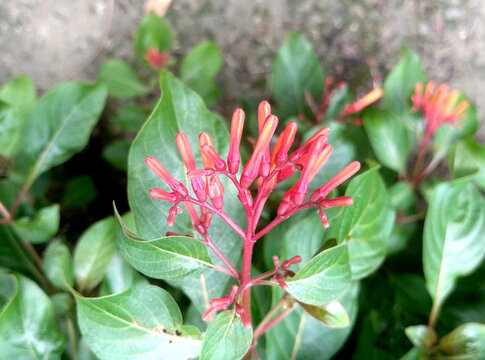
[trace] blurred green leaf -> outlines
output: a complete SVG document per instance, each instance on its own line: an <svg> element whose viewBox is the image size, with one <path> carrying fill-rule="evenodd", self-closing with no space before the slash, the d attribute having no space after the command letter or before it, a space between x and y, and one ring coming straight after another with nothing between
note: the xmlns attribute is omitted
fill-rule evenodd
<svg viewBox="0 0 485 360"><path fill-rule="evenodd" d="M36 102L37 98L36 90L34 84L30 78L26 76L22 76L15 78L3 85L3 86L0 90L0 100L9 105L17 111L24 112L29 111L32 105Z"/></svg>
<svg viewBox="0 0 485 360"><path fill-rule="evenodd" d="M408 155L414 144L409 141L410 137L406 127L399 117L389 111L378 109L370 109L365 112L363 123L373 149L380 163L401 174L405 174Z"/></svg>
<svg viewBox="0 0 485 360"><path fill-rule="evenodd" d="M17 153L19 148L22 131L23 119L18 118L15 114L11 106L5 103L0 102L0 155L8 158L13 156Z"/></svg>
<svg viewBox="0 0 485 360"><path fill-rule="evenodd" d="M67 290L74 285L74 278L73 263L69 249L59 240L53 240L48 246L43 255L43 263L46 277L53 285L60 289Z"/></svg>
<svg viewBox="0 0 485 360"><path fill-rule="evenodd" d="M335 238L340 243L347 243L348 247L353 279L360 279L375 271L384 259L388 240L394 225L395 214L391 207L388 193L376 167L353 178L350 183L345 194L353 198L353 206L342 207L330 223L330 227L326 239Z"/></svg>
<svg viewBox="0 0 485 360"><path fill-rule="evenodd" d="M118 236L118 243L121 253L132 266L139 271L148 276L159 279L167 279L176 280L191 276L197 276L213 265L208 254L206 245L200 241L192 237L176 236L163 237L158 239L147 241L137 236L129 229L126 226L115 208L115 213L125 236Z"/></svg>
<svg viewBox="0 0 485 360"><path fill-rule="evenodd" d="M143 19L136 33L135 40L135 52L139 59L143 61L146 65L146 62L143 58L144 56L150 48L155 48L162 52L170 51L172 47L173 37L171 29L168 23L164 19L153 14L148 14Z"/></svg>
<svg viewBox="0 0 485 360"><path fill-rule="evenodd" d="M133 132L137 132L145 122L149 115L149 111L145 108L138 105L128 104L130 105L125 105L119 108L114 120L116 124L120 126L124 131Z"/></svg>
<svg viewBox="0 0 485 360"><path fill-rule="evenodd" d="M294 277L285 280L288 287L288 291L293 297L301 302L312 305L324 305L336 299L345 293L351 282L351 275L349 263L347 244L343 244L323 251L313 258L300 269Z"/></svg>
<svg viewBox="0 0 485 360"><path fill-rule="evenodd" d="M450 155L450 166L453 176L457 178L468 175L472 173L476 173L472 180L483 190L485 190L485 146L475 142L470 138L466 138L462 141L458 142L454 150Z"/></svg>
<svg viewBox="0 0 485 360"><path fill-rule="evenodd" d="M103 63L100 72L100 79L106 84L109 94L115 97L122 98L130 98L139 96L145 94L148 90L145 84L143 84L129 65L119 60L114 60Z"/></svg>
<svg viewBox="0 0 485 360"><path fill-rule="evenodd" d="M78 291L91 290L101 281L105 274L108 266L116 250L116 221L114 217L110 216L93 224L83 233L78 241L74 250L74 272Z"/></svg>
<svg viewBox="0 0 485 360"><path fill-rule="evenodd" d="M415 326L410 326L405 329L406 336L407 336L413 345L420 349L426 350L430 348L438 339L434 329L429 328L424 325L417 325Z"/></svg>
<svg viewBox="0 0 485 360"><path fill-rule="evenodd" d="M454 287L457 278L471 273L483 260L485 253L485 243L482 238L485 231L485 202L481 195L471 183L464 181L457 181L453 183L444 183L437 186L433 192L424 226L423 251L423 263L427 289L434 300L434 308L437 312Z"/></svg>
<svg viewBox="0 0 485 360"><path fill-rule="evenodd" d="M252 329L244 327L239 317L235 315L233 311L223 311L216 316L209 326L205 334L200 355L200 360L214 360L241 359L245 355L251 344L252 338Z"/></svg>
<svg viewBox="0 0 485 360"><path fill-rule="evenodd" d="M78 305L78 316L79 326L85 340L97 356L102 360L119 359L119 360L146 359L174 360L194 358L198 355L201 345L201 335L195 328L182 325L182 317L178 306L168 292L155 286L140 284L116 295L97 298L86 298L76 295L76 301Z"/></svg>
<svg viewBox="0 0 485 360"><path fill-rule="evenodd" d="M56 204L40 209L33 218L23 217L13 222L13 227L16 233L22 238L34 244L46 242L50 239L58 232L60 219L60 207L57 203Z"/></svg>
<svg viewBox="0 0 485 360"><path fill-rule="evenodd" d="M157 187L162 188L166 186L145 164L146 156L156 157L172 176L190 188L184 164L177 152L175 136L178 132L184 132L195 151L199 134L205 131L211 135L216 149L222 156L228 152L229 133L224 123L216 114L209 112L198 95L194 93L168 72L163 72L161 76L162 86L162 98L132 144L129 156L128 177L128 195L136 226L133 230L142 238L153 239L164 237L167 231L197 237L198 233L193 230L191 220L186 212L177 215L175 225L169 229L165 222L172 204L151 198L149 194L150 189ZM212 271L202 274L197 278L191 278L169 283L183 289L201 314L206 310L206 296L210 299L222 296L231 278L225 274ZM236 267L241 258L241 242L239 236L220 219L214 215L209 233L215 244ZM225 188L224 207L225 212L243 227L244 212L237 198L237 190L221 177ZM213 264L224 265L214 254L210 253ZM200 156L195 156L197 166L202 167L202 162Z"/></svg>
<svg viewBox="0 0 485 360"><path fill-rule="evenodd" d="M31 114L26 120L25 129L23 133L24 149L30 160L31 165L27 181L29 186L39 175L53 167L66 161L74 154L82 149L88 142L91 132L99 117L104 107L106 96L106 90L104 86L96 85L88 85L78 82L69 82L56 87L45 95L33 108Z"/></svg>
<svg viewBox="0 0 485 360"><path fill-rule="evenodd" d="M135 285L142 283L148 283L148 280L142 276L123 258L119 252L116 252L107 268L105 276L102 283L99 296L104 296L119 293Z"/></svg>
<svg viewBox="0 0 485 360"><path fill-rule="evenodd" d="M308 107L305 97L305 93L307 90L314 99L320 99L323 90L324 80L324 74L323 69L309 42L302 36L293 32L289 32L287 41L278 52L273 62L271 74L271 83L273 94L282 112L287 116L304 114L308 114Z"/></svg>
<svg viewBox="0 0 485 360"><path fill-rule="evenodd" d="M300 304L306 312L320 322L328 327L333 328L344 328L349 326L349 318L347 313L345 309L338 301L335 300L330 303L318 306L311 305L300 303Z"/></svg>
<svg viewBox="0 0 485 360"><path fill-rule="evenodd" d="M103 153L103 158L109 163L113 166L118 169L126 172L127 170L128 155L131 144L129 141L123 140L115 140L110 143L104 148Z"/></svg>
<svg viewBox="0 0 485 360"><path fill-rule="evenodd" d="M442 338L439 343L439 349L447 354L456 356L465 354L467 359L481 359L485 358L485 324L473 323L468 323L460 326L447 335Z"/></svg>
<svg viewBox="0 0 485 360"><path fill-rule="evenodd" d="M82 175L68 181L66 190L61 201L62 207L67 209L84 207L93 201L97 197L98 193L96 189L93 181L91 177L87 175Z"/></svg>
<svg viewBox="0 0 485 360"><path fill-rule="evenodd" d="M383 97L383 101L389 109L399 115L403 115L410 111L411 103L411 96L414 91L415 84L419 82L424 84L425 78L421 65L419 56L415 53L406 49L403 53L403 58L391 71L389 75L385 79L383 87L384 92Z"/></svg>
<svg viewBox="0 0 485 360"><path fill-rule="evenodd" d="M409 207L415 203L415 194L413 189L409 182L403 181L398 181L389 188L389 192L390 200L392 206L394 210L398 210L405 209Z"/></svg>
<svg viewBox="0 0 485 360"><path fill-rule="evenodd" d="M59 359L64 348L65 341L58 329L55 322L52 303L36 283L20 275L8 274L0 271L1 285L8 281L10 286L15 282L15 293L11 292L12 288L10 287L9 299L4 305L0 313L0 350L2 358L9 359ZM6 276L10 280L5 280Z"/></svg>

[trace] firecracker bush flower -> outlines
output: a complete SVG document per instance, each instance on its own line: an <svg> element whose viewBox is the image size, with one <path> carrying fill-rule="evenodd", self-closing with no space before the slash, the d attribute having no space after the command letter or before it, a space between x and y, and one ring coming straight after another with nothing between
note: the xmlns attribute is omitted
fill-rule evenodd
<svg viewBox="0 0 485 360"><path fill-rule="evenodd" d="M355 161L349 164L327 183L309 194L309 183L320 170L331 155L333 147L327 143L328 127L323 127L294 151L290 151L297 129L296 122L290 122L279 136L271 150L270 144L278 124L278 118L271 113L270 103L264 101L259 104L258 113L259 136L249 159L242 167L242 174L238 177L241 160L239 150L245 118L245 114L242 109L235 109L232 119L229 150L226 163L214 148L211 136L204 132L199 135L199 148L204 168L197 169L191 147L185 134L179 132L175 138L178 149L185 165L192 189L195 196L190 195L189 190L180 182L173 178L158 160L152 157L146 157L146 165L167 184L171 191L155 188L150 190L150 196L173 204L169 211L167 222L168 226L173 226L177 215L185 208L191 218L195 231L202 237L201 241L211 248L221 259L227 268L217 268L236 279L239 284L232 287L230 294L210 301L210 306L202 316L203 320L209 320L215 312L226 309L232 304L245 327L252 327L248 300L244 298L251 286L277 283L284 290L288 289L284 278L295 276L294 272L288 269L293 265L301 261L301 257L297 255L280 263L279 257L273 256L275 269L254 277L250 276L251 261L254 243L277 225L299 211L311 207L316 208L323 227L330 226L325 211L332 207L352 206L352 199L347 196L328 199L328 195L338 186L355 174L360 168L359 162ZM239 272L216 247L208 233L213 215L220 216L243 240L243 257L242 268ZM266 201L277 184L289 178L297 171L301 172L299 180L285 193L277 211L277 216L267 225L258 231L258 223ZM243 231L224 211L224 188L219 176L227 176L238 190L238 197L246 213L248 226Z"/></svg>

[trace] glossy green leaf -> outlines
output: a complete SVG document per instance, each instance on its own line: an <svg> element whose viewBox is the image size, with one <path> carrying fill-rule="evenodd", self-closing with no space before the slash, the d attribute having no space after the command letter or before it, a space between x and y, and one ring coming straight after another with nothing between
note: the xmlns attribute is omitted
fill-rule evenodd
<svg viewBox="0 0 485 360"><path fill-rule="evenodd" d="M342 208L331 222L327 238L336 238L339 244L344 242L348 244L350 263L353 279L360 279L372 273L384 260L388 238L392 232L395 214L391 207L388 193L376 167L353 178L344 194L353 198L353 206Z"/></svg>
<svg viewBox="0 0 485 360"><path fill-rule="evenodd" d="M198 355L201 344L201 335L195 328L182 325L182 318L179 308L169 293L162 289L152 285L138 285L117 295L95 298L87 298L76 296L79 326L85 340L96 355L102 360L117 359L121 360L150 359L170 360L194 358Z"/></svg>
<svg viewBox="0 0 485 360"><path fill-rule="evenodd" d="M242 323L239 317L235 315L233 311L225 311L218 314L210 324L205 334L200 355L200 360L211 360L242 359L250 347L252 339L252 328L245 328Z"/></svg>
<svg viewBox="0 0 485 360"><path fill-rule="evenodd" d="M130 66L122 61L117 60L113 60L104 63L101 68L100 73L100 79L106 84L109 94L115 97L122 98L130 98L139 96L145 94L149 89L143 84Z"/></svg>
<svg viewBox="0 0 485 360"><path fill-rule="evenodd" d="M304 114L308 108L305 97L305 92L309 92L314 99L320 99L323 90L324 78L324 74L323 69L309 42L304 37L293 32L289 32L287 41L278 52L272 65L271 78L271 84L274 96L280 109L287 115L296 115Z"/></svg>
<svg viewBox="0 0 485 360"><path fill-rule="evenodd" d="M394 210L398 210L405 209L415 203L415 193L412 187L409 182L403 181L399 181L394 184L390 189L389 187L389 193L391 204Z"/></svg>
<svg viewBox="0 0 485 360"><path fill-rule="evenodd" d="M482 238L485 231L485 202L481 195L471 183L463 181L457 181L453 183L445 183L438 186L434 189L425 222L423 244L423 263L427 289L434 300L436 309L438 309L454 287L457 278L471 273L483 260L485 253L485 243Z"/></svg>
<svg viewBox="0 0 485 360"><path fill-rule="evenodd" d="M128 155L131 144L129 141L123 140L115 140L106 146L103 151L103 157L106 161L119 170L126 171L127 167Z"/></svg>
<svg viewBox="0 0 485 360"><path fill-rule="evenodd" d="M58 86L49 92L33 107L31 115L27 117L23 137L25 142L24 149L31 162L31 166L27 182L32 182L38 176L49 169L66 161L74 154L79 151L87 144L92 130L97 121L100 114L104 107L106 96L106 90L104 86L98 85L88 85L78 82L69 82Z"/></svg>
<svg viewBox="0 0 485 360"><path fill-rule="evenodd" d="M74 250L74 272L78 291L91 290L101 281L105 274L108 266L116 250L116 220L111 216L92 224L81 236Z"/></svg>
<svg viewBox="0 0 485 360"><path fill-rule="evenodd" d="M351 282L351 275L347 245L343 244L323 251L313 258L300 269L293 278L285 279L288 286L288 292L296 299L304 303L314 305L321 305L326 304L340 297L347 289Z"/></svg>
<svg viewBox="0 0 485 360"><path fill-rule="evenodd" d="M335 300L330 303L318 306L311 305L300 303L300 304L306 312L320 322L328 327L333 328L344 328L349 326L349 318L347 313L345 309L338 301Z"/></svg>
<svg viewBox="0 0 485 360"><path fill-rule="evenodd" d="M410 326L405 329L406 336L407 336L414 346L420 349L424 349L424 350L429 348L436 342L438 338L434 330L424 325L419 325L415 326Z"/></svg>
<svg viewBox="0 0 485 360"><path fill-rule="evenodd" d="M407 352L404 356L400 357L399 360L421 360L426 355L420 349L416 348L412 348L411 350Z"/></svg>
<svg viewBox="0 0 485 360"><path fill-rule="evenodd" d="M96 189L95 185L91 177L87 175L82 175L68 181L66 190L64 194L61 202L63 208L78 208L86 206L90 203L97 197L98 193Z"/></svg>
<svg viewBox="0 0 485 360"><path fill-rule="evenodd" d="M149 111L143 107L138 105L128 104L130 105L125 105L119 108L114 120L116 124L120 126L124 130L130 132L137 132L145 122L149 115Z"/></svg>
<svg viewBox="0 0 485 360"><path fill-rule="evenodd" d="M49 244L43 255L43 262L45 274L48 280L55 286L60 289L69 290L69 288L73 286L74 282L74 277L73 264L70 252L66 245L59 240L55 240Z"/></svg>
<svg viewBox="0 0 485 360"><path fill-rule="evenodd" d="M200 241L192 237L176 236L163 237L155 240L145 240L139 237L126 227L115 208L117 218L123 230L124 236L118 236L118 243L121 253L124 257L135 269L148 276L159 279L165 279L176 280L191 276L195 276L199 275L210 267L212 263L207 251L207 247Z"/></svg>
<svg viewBox="0 0 485 360"><path fill-rule="evenodd" d="M133 230L143 239L155 239L164 237L168 230L183 235L199 236L192 228L190 219L186 211L176 216L175 225L171 228L166 225L168 212L172 204L151 198L148 192L153 188L169 189L161 179L149 170L145 163L146 156L152 156L158 159L174 178L180 181L190 188L185 167L178 153L174 136L179 132L185 132L192 147L197 166L202 167L202 162L197 147L199 134L205 131L212 136L215 148L222 157L226 157L229 141L229 134L225 125L218 116L208 111L199 96L185 86L170 73L163 72L161 76L162 84L162 98L132 144L129 156L128 177L128 195L136 226ZM170 283L183 289L201 313L207 309L207 299L221 297L230 279L227 275L213 271L202 274L197 278L190 278ZM238 235L220 219L214 215L209 232L213 241L232 263L237 265L241 257L241 241ZM241 226L244 226L244 212L238 201L235 187L221 177L225 188L224 199L224 211ZM210 252L211 259L214 264L222 265L218 258Z"/></svg>
<svg viewBox="0 0 485 360"><path fill-rule="evenodd" d="M357 315L358 297L359 288L358 283L354 282L342 296L338 300L344 307L350 318L350 326L343 328L331 328L323 324L311 316L300 307L297 307L288 315L265 334L266 342L265 348L267 360L303 360L310 359L327 360L332 358L335 354L343 345L351 331ZM278 289L272 289L276 296L273 299L273 305L281 298L282 291Z"/></svg>
<svg viewBox="0 0 485 360"><path fill-rule="evenodd" d="M56 325L51 301L36 283L20 275L0 273L0 284L5 283L5 277L9 278L10 285L15 282L15 291L3 307L0 313L0 347L1 357L7 359L59 359L64 348L65 340Z"/></svg>
<svg viewBox="0 0 485 360"><path fill-rule="evenodd" d="M58 204L56 204L40 209L33 218L24 217L14 221L13 228L20 237L34 244L46 242L50 239L58 232L60 219L60 208Z"/></svg>
<svg viewBox="0 0 485 360"><path fill-rule="evenodd" d="M0 155L7 157L11 157L17 153L21 137L22 129L22 121L15 114L11 106L5 103L0 102Z"/></svg>
<svg viewBox="0 0 485 360"><path fill-rule="evenodd" d="M389 168L401 174L406 171L407 158L413 145L410 141L410 137L404 122L398 117L389 111L378 109L372 109L365 112L363 123L373 149L380 163Z"/></svg>
<svg viewBox="0 0 485 360"><path fill-rule="evenodd" d="M414 91L415 85L417 82L425 83L425 77L421 65L420 59L418 55L408 50L404 50L403 59L397 64L386 78L383 87L384 92L383 97L383 101L389 109L397 114L402 115L408 112L411 106L411 96Z"/></svg>
<svg viewBox="0 0 485 360"><path fill-rule="evenodd" d="M457 143L454 151L450 155L450 167L455 178L458 178L470 174L474 174L473 181L483 190L485 190L485 146L475 142L470 137Z"/></svg>
<svg viewBox="0 0 485 360"><path fill-rule="evenodd" d="M467 355L467 358L472 359L483 359L485 356L485 324L475 323L466 323L453 330L453 331L442 338L439 343L439 349L447 354L454 355Z"/></svg>
<svg viewBox="0 0 485 360"><path fill-rule="evenodd" d="M107 268L105 276L102 282L99 295L104 296L119 293L135 285L142 283L148 283L147 279L141 275L123 258L119 252L116 252Z"/></svg>
<svg viewBox="0 0 485 360"><path fill-rule="evenodd" d="M170 51L172 47L173 37L171 29L168 23L162 18L154 14L148 14L143 19L136 33L135 40L135 52L139 59L142 60L144 56L150 48L156 48L161 52ZM144 63L146 63L144 59Z"/></svg>
<svg viewBox="0 0 485 360"><path fill-rule="evenodd" d="M22 76L15 78L3 85L3 86L0 90L0 101L10 105L13 108L19 111L23 112L28 111L31 107L36 101L37 97L35 86L31 79L26 76Z"/></svg>

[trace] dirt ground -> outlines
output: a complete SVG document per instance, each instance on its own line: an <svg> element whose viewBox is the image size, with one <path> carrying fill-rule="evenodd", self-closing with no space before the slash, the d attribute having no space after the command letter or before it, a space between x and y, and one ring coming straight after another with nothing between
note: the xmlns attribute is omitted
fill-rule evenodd
<svg viewBox="0 0 485 360"><path fill-rule="evenodd" d="M477 105L481 120L485 115L485 102L483 97L485 74L485 2L481 0L357 0L325 1L257 0L249 1L227 0L174 0L166 15L173 28L176 41L174 53L183 54L202 40L215 40L223 52L226 63L218 79L229 99L237 99L245 94L264 97L269 91L260 85L269 73L274 54L284 41L288 30L295 30L304 34L312 43L324 64L327 74L354 83L364 83L362 90L370 89L372 82L379 85L383 75L399 60L401 47L408 47L420 53L429 79L446 83L465 92ZM143 13L143 0L18 0L0 1L0 83L18 74L26 74L32 77L39 88L48 89L58 82L74 78L93 80L101 63L108 58L133 59L132 36ZM368 62L372 64L370 75L367 69Z"/></svg>

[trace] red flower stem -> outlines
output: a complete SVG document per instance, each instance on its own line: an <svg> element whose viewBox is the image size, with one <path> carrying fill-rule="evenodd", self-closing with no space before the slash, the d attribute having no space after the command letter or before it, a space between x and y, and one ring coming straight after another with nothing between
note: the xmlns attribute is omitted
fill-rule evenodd
<svg viewBox="0 0 485 360"><path fill-rule="evenodd" d="M266 315L261 322L256 328L253 334L253 344L255 344L257 339L278 322L282 320L293 308L293 307L286 309L272 320L273 317L279 310L289 299L289 295L285 293L279 301ZM285 313L286 310L290 310L288 311ZM284 316L280 315L284 314Z"/></svg>
<svg viewBox="0 0 485 360"><path fill-rule="evenodd" d="M238 225L234 223L230 217L221 209L217 209L205 201L206 202L199 201L199 200L189 196L186 197L180 200L183 201L187 201L195 204L205 208L211 212L217 215L223 220L240 236L244 238L245 234L245 233Z"/></svg>
<svg viewBox="0 0 485 360"><path fill-rule="evenodd" d="M11 215L7 209L1 201L0 202L0 212L3 216L5 218L5 222L11 222L12 218Z"/></svg>
<svg viewBox="0 0 485 360"><path fill-rule="evenodd" d="M283 216L279 216L274 219L273 221L260 231L254 236L253 241L256 241L270 231L277 225L296 213L297 212L306 208L312 207L314 206L312 203L308 202L300 206L296 207Z"/></svg>
<svg viewBox="0 0 485 360"><path fill-rule="evenodd" d="M441 160L442 160L442 156L435 156L430 163L417 177L415 181L417 183L419 183L429 176L435 169L438 165Z"/></svg>
<svg viewBox="0 0 485 360"><path fill-rule="evenodd" d="M419 183L418 178L426 152L430 138L430 137L425 134L423 138L419 147L418 155L416 160L415 167L414 167L411 179L411 185L414 187Z"/></svg>
<svg viewBox="0 0 485 360"><path fill-rule="evenodd" d="M229 270L227 271L223 268L219 269L215 269L217 270L228 273L229 275L234 277L239 280L240 276L240 275L236 268L233 265L218 248L214 243L208 234L207 233L204 237L206 244L221 260L226 266Z"/></svg>
<svg viewBox="0 0 485 360"><path fill-rule="evenodd" d="M252 260L252 256L254 243L251 239L251 236L243 239L244 243L243 248L243 258L241 276L241 287L245 289L242 293L242 300L241 304L245 312L251 320L251 290L249 285L251 281L250 277L250 273ZM248 224L248 230L250 225Z"/></svg>

